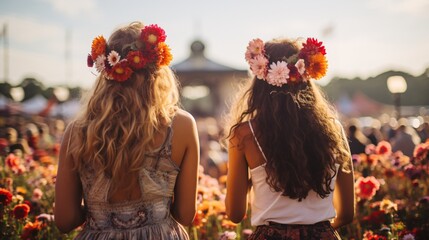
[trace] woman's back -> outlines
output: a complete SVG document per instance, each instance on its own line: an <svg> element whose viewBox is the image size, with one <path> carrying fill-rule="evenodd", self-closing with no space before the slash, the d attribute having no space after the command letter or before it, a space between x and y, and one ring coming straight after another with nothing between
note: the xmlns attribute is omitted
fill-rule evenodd
<svg viewBox="0 0 429 240"><path fill-rule="evenodd" d="M100 239L182 239L186 239L187 235L182 227L171 217L170 208L175 186L176 178L180 170L179 165L172 158L172 141L174 132L171 126L166 129L165 138L158 148L146 154L138 176L138 182L137 189L132 189L132 192L139 193L140 197L129 201L124 201L111 203L112 199L108 200L108 192L110 184L110 180L103 175L95 175L95 170L89 167L79 174L83 187L84 199L88 209L87 216L87 224L77 239L92 239L96 237ZM114 194L113 199L118 199L121 197Z"/></svg>

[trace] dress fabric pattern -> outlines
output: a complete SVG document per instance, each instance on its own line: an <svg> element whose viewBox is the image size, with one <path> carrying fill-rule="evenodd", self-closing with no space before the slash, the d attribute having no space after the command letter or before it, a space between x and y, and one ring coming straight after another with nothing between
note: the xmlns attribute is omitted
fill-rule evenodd
<svg viewBox="0 0 429 240"><path fill-rule="evenodd" d="M109 203L107 199L110 183L110 179L106 178L103 174L96 175L94 170L90 168L86 168L85 172L80 172L80 176L83 187L84 200L87 210L86 221L82 231L78 235L76 239L124 240L145 239L176 240L189 239L187 232L170 214L170 208L173 195L176 178L180 169L171 159L171 140L173 132L170 126L165 140L161 147L154 151L146 155L143 165L139 173L139 180L141 195L141 199L126 202L116 203Z"/></svg>

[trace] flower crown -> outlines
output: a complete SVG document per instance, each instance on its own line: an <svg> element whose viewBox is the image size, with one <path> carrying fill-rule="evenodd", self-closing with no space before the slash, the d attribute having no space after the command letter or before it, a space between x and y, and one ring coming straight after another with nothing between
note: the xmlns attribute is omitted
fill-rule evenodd
<svg viewBox="0 0 429 240"><path fill-rule="evenodd" d="M323 43L313 38L307 38L306 42L302 44L301 50L296 54L282 61L274 62L270 64L268 58L265 54L265 43L260 39L254 39L250 41L245 54L245 58L248 63L253 74L259 79L263 80L272 85L280 87L284 84L292 83L305 82L310 79L319 79L326 75L328 63L325 56L326 52L325 47L321 44Z"/></svg>
<svg viewBox="0 0 429 240"><path fill-rule="evenodd" d="M107 52L107 42L103 36L96 37L92 42L91 52L87 58L87 64L89 68L94 66L98 72L103 73L106 79L121 82L128 80L133 73L138 70L153 67L168 66L172 59L172 55L169 47L165 42L166 36L164 30L156 25L150 25L141 29L141 34L139 39L130 45L131 49L125 57L119 55L119 53L114 50Z"/></svg>

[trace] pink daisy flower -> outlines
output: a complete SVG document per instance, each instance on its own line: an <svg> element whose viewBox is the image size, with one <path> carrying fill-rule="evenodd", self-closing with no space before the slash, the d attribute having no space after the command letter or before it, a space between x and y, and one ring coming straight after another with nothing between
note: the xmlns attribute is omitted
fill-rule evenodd
<svg viewBox="0 0 429 240"><path fill-rule="evenodd" d="M259 55L249 61L250 67L253 73L256 77L260 79L264 79L267 69L268 60L262 55Z"/></svg>
<svg viewBox="0 0 429 240"><path fill-rule="evenodd" d="M105 69L105 64L106 56L104 55L99 55L96 59L95 64L96 69L99 73L100 72Z"/></svg>
<svg viewBox="0 0 429 240"><path fill-rule="evenodd" d="M290 71L287 66L287 63L283 61L277 61L277 63L272 63L268 72L266 81L270 84L276 86L282 86L282 85L287 83L287 79L289 78L289 73Z"/></svg>
<svg viewBox="0 0 429 240"><path fill-rule="evenodd" d="M264 53L264 43L261 39L257 38L259 39L253 39L253 40L249 42L246 53L245 54L245 58L247 62L250 62L251 59L258 55L263 55Z"/></svg>
<svg viewBox="0 0 429 240"><path fill-rule="evenodd" d="M109 54L107 58L108 59L108 63L111 65L109 66L113 66L120 61L120 56L116 51L112 50Z"/></svg>

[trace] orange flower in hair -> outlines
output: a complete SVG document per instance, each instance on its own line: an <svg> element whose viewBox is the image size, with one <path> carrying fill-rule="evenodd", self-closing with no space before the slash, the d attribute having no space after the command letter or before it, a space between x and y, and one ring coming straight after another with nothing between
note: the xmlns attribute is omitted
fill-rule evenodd
<svg viewBox="0 0 429 240"><path fill-rule="evenodd" d="M106 48L107 44L105 38L102 36L98 36L93 40L91 50L91 56L93 61L95 61L99 55L104 55L105 53Z"/></svg>
<svg viewBox="0 0 429 240"><path fill-rule="evenodd" d="M308 62L306 66L306 73L309 77L310 78L317 80L321 78L326 75L328 65L326 57L321 53L319 53L312 55L308 56L309 61Z"/></svg>
<svg viewBox="0 0 429 240"><path fill-rule="evenodd" d="M173 58L171 53L170 50L169 46L163 42L162 42L158 44L158 57L159 55L158 62L159 66L168 66Z"/></svg>

